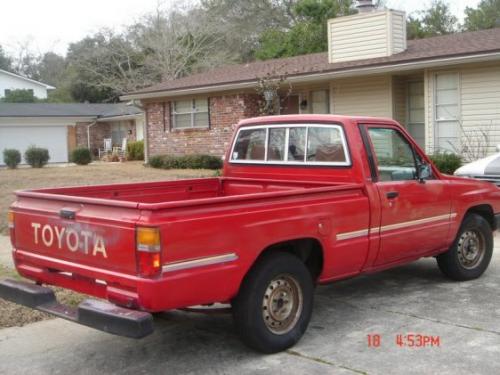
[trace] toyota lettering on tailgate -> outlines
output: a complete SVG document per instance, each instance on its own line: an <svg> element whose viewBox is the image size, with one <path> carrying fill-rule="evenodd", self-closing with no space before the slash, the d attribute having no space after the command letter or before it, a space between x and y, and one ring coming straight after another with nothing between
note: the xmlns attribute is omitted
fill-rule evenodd
<svg viewBox="0 0 500 375"><path fill-rule="evenodd" d="M90 254L95 257L99 254L105 258L107 258L105 242L103 237L87 230L76 231L76 229L69 227L61 227L61 226L37 223L33 222L31 226L33 229L34 243L37 244L41 243L48 248L49 248L56 244L59 249L67 248L70 252L75 252L81 249L86 254Z"/></svg>

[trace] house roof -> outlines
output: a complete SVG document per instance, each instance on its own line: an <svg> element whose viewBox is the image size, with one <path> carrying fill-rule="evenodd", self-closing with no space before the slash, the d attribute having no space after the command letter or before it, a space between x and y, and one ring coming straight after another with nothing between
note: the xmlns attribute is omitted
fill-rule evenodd
<svg viewBox="0 0 500 375"><path fill-rule="evenodd" d="M249 63L245 64L224 66L202 73L196 74L173 80L163 82L153 86L124 95L122 99L147 97L152 93L164 93L167 97L169 92L177 90L219 86L250 82L254 82L268 74L275 75L285 75L289 78L312 75L320 73L337 72L374 67L392 66L400 64L429 61L445 58L454 58L496 53L500 52L500 28L462 33L416 40L409 40L407 49L403 52L387 57L374 58L345 62L328 63L328 53L318 53Z"/></svg>
<svg viewBox="0 0 500 375"><path fill-rule="evenodd" d="M43 87L47 89L55 89L55 87L26 77L7 71L2 69L0 69L0 74L4 74L10 76L29 82Z"/></svg>
<svg viewBox="0 0 500 375"><path fill-rule="evenodd" d="M142 110L135 106L130 106L123 103L113 104L98 104L76 103L65 103L61 104L57 103L0 103L0 117L79 117L106 118L124 116L137 115L142 113Z"/></svg>

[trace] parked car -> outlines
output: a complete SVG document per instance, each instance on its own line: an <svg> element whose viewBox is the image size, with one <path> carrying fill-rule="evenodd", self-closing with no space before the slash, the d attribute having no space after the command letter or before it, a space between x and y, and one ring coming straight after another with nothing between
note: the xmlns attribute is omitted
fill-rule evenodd
<svg viewBox="0 0 500 375"><path fill-rule="evenodd" d="M237 329L246 345L266 353L281 351L295 344L306 330L312 313L315 286L365 273L379 271L411 262L423 257L435 257L442 272L452 280L470 280L481 276L490 262L493 246L492 232L497 229L500 219L500 190L491 184L475 180L442 175L404 129L391 119L321 115L295 115L254 118L240 122L226 156L222 177L160 182L40 189L18 192L9 214L13 256L18 273L36 283L7 280L0 283L0 297L111 333L139 338L154 331L151 313L218 302L230 303ZM75 309L59 305L49 287L41 285L56 285L110 301L85 300Z"/></svg>
<svg viewBox="0 0 500 375"><path fill-rule="evenodd" d="M490 156L467 164L461 167L454 172L455 176L468 177L473 178L494 183L498 186L500 186L500 152Z"/></svg>

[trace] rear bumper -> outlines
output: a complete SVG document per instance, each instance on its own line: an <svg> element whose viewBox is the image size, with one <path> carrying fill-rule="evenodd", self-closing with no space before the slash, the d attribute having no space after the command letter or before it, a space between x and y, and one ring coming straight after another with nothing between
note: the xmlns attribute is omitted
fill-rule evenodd
<svg viewBox="0 0 500 375"><path fill-rule="evenodd" d="M119 307L106 302L88 299L79 304L76 308L66 306L58 303L53 291L49 288L29 283L7 279L0 282L0 297L6 300L35 309L93 328L112 334L133 338L141 338L153 333L153 319L150 313Z"/></svg>
<svg viewBox="0 0 500 375"><path fill-rule="evenodd" d="M157 278L144 278L101 268L97 268L84 265L22 250L14 249L13 256L17 271L23 276L40 284L57 286L100 298L105 299L116 305L131 309L152 312L157 312L197 305L229 301L236 293L242 278L241 268L236 261L202 266L191 269L181 269L170 272L165 272Z"/></svg>

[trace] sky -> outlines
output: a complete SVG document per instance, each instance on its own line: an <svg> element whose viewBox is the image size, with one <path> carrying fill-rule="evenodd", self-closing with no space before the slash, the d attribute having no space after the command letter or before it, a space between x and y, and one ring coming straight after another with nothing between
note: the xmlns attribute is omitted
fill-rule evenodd
<svg viewBox="0 0 500 375"><path fill-rule="evenodd" d="M177 0L33 0L3 0L0 9L0 45L14 56L20 45L28 45L31 50L41 53L48 51L53 51L64 55L69 44L97 31L103 27L118 29L138 19L144 14L155 10L160 2L163 7L172 6ZM404 10L409 13L423 9L430 4L431 0L386 0L388 8ZM454 13L462 20L465 6L476 6L480 0L448 0Z"/></svg>

